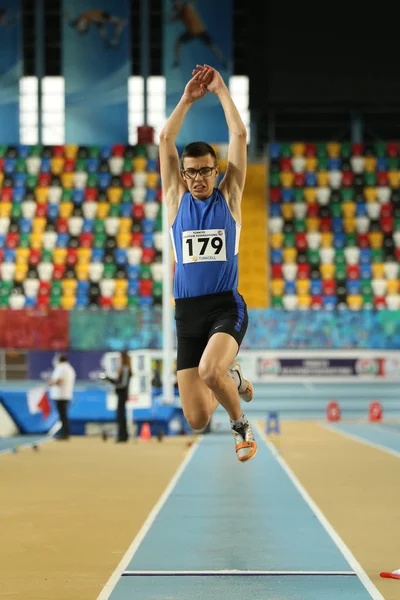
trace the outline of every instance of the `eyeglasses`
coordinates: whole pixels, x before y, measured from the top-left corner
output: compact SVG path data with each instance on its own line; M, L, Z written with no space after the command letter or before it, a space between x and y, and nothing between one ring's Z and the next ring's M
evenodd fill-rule
M186 170L182 170L182 172L186 178L191 179L195 179L195 178L198 173L203 177L210 177L215 169L217 167L203 167L199 169L190 168Z

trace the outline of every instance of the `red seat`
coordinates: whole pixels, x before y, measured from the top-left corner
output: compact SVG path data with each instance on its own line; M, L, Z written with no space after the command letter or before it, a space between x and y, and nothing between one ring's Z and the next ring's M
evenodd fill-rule
M314 309L319 309L321 308L323 303L323 299L321 295L314 295L312 296L311 297L311 308Z
M377 310L381 310L386 308L386 300L384 296L375 296L374 299L374 306Z
M3 187L1 191L1 195L0 197L2 202L12 202L13 194L13 188L9 187Z
M64 172L70 173L75 171L76 160L73 158L66 158L64 164Z
M383 217L387 217L392 216L393 209L393 205L390 203L385 203L387 204L382 204L381 207L380 216Z
M291 172L292 170L292 162L291 158L281 158L280 161L280 170L286 172Z
M393 229L394 220L392 216L382 217L381 215L380 222L381 228L384 234L392 233Z
M296 233L295 236L295 243L296 247L298 250L302 250L307 248L307 234L305 233Z
M78 257L76 248L68 248L67 251L66 264L69 266L74 266L77 262Z
M68 219L66 219L58 218L56 222L56 228L58 233L67 233L68 231Z
M312 143L309 143L305 145L305 151L304 153L305 157L312 157L316 156L316 144Z
M370 246L369 241L369 237L368 233L359 233L358 235L357 233L358 246L361 248L369 248Z
M35 266L38 265L41 260L41 250L39 249L31 249L30 252L29 259L29 263L31 266Z
M160 204L162 201L162 193L163 195L162 189L163 188L159 187L156 192L157 200Z
M122 144L114 144L112 148L112 155L115 156L123 157L125 153L125 146Z
M37 306L46 307L49 305L50 297L49 295L38 295L37 300Z
M53 279L58 281L64 279L65 269L66 271L66 265L64 264L56 264L58 265L54 265L53 274Z
M305 187L305 173L296 173L294 177L293 186L297 188L301 188Z
M3 261L4 255L4 249L2 248L0 248L0 263L4 262Z
M155 250L152 248L144 248L142 254L142 258L141 260L142 264L150 264L153 262L155 254Z
M85 191L85 201L97 201L98 195L98 189L96 188L86 188Z
M17 232L10 232L7 234L6 241L6 247L12 249L16 248L18 246L19 240L19 233Z
M139 295L147 297L152 295L153 287L153 281L151 280L140 280L139 285Z
M4 158L2 158L4 157L0 158L0 172L3 172L4 166Z
M143 241L143 233L139 232L135 232L137 233L132 233L131 244L134 247L142 247Z
M349 171L344 171L342 177L342 186L345 187L351 187L353 186L354 174L353 172Z
M399 153L398 144L394 142L388 142L387 147L387 155L391 158L393 158L398 157Z
M300 279L309 279L310 271L310 264L308 263L302 263L298 265L297 276Z
M59 158L63 158L64 156L64 146L60 145L53 147L53 157Z
M357 263L357 265L348 265L346 266L347 276L348 278L353 280L361 278L360 277L360 267Z
M48 204L37 204L36 211L36 217L45 217L47 216Z
M83 233L81 233L79 237L79 243L82 248L91 248L93 245L93 233L87 232Z
M334 280L323 280L322 283L323 291L323 295L326 296L330 296L335 295L336 291L336 281Z
M47 296L50 294L51 286L51 281L41 281L40 280L38 293L40 297L41 296L43 295Z
M133 174L131 173L122 173L121 176L121 186L126 189L129 189L133 187Z
M51 177L52 177L51 173L39 173L38 180L38 186L41 187L49 187L51 182Z
M352 143L351 148L351 149L353 156L363 156L364 151L364 147L362 143Z
M377 172L377 182L378 186L388 186L389 184L388 172Z
M112 306L112 297L108 297L100 296L99 301L100 306L103 308L111 308Z
M324 217L320 219L320 232L331 232L332 230L332 221L330 217Z
M273 279L282 279L283 277L283 273L282 264L272 264L271 267L271 274Z
M133 205L132 212L133 217L136 221L140 221L145 217L144 206L140 204L136 204L138 205Z
M281 202L281 192L280 188L271 188L269 194L271 203L278 204L282 203Z
M307 217L313 218L319 216L319 204L315 203L313 203L307 205Z

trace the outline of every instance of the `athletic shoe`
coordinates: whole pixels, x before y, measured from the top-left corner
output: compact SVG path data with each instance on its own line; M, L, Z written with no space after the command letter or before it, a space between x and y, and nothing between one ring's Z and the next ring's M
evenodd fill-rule
M235 441L235 446L237 457L240 462L244 462L249 460L254 457L257 452L257 445L251 426L247 421L243 424L235 427L232 426L231 428Z
M239 380L239 384L238 389L239 395L244 402L249 402L253 399L254 391L253 386L250 381L245 378L242 373L240 364L238 360L236 360L228 367L228 373L236 380L233 373L237 373Z

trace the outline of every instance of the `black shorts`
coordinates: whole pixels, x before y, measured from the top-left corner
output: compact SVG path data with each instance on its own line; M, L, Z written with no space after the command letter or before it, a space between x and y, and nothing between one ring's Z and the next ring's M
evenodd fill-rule
M223 332L229 334L237 341L239 349L247 329L248 321L247 306L242 296L236 290L219 293L175 300L175 314L177 337L177 371L198 366L203 353L211 336L215 333Z

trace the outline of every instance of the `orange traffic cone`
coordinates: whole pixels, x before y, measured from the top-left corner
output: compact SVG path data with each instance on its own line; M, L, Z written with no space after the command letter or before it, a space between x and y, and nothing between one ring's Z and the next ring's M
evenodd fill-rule
M399 569L392 572L381 572L380 575L383 578L388 578L400 580L400 569Z
M152 436L150 426L148 422L144 422L141 428L140 437L143 440L147 440L151 439Z

